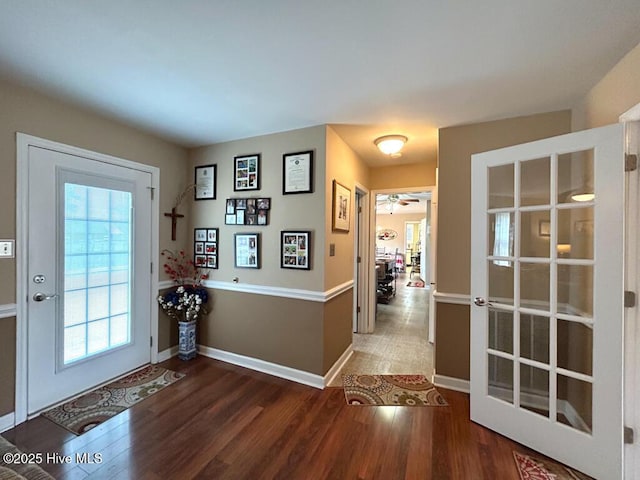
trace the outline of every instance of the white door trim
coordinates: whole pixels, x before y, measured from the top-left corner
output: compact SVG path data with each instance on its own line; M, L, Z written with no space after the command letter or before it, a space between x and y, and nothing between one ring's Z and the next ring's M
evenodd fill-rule
M362 209L359 226L356 230L356 234L354 240L354 252L360 252L361 260L359 270L358 268L357 258L354 258L354 293L353 318L358 320L356 327L358 333L365 332L370 305L369 301L370 291L370 278L368 274L368 269L370 252L368 231L370 224L370 211L368 199L370 195L369 189L359 183L355 182L355 193L361 196L360 204ZM360 299L360 315L358 315L357 308L358 299ZM356 217L358 212L353 212ZM359 207L356 203L355 208ZM358 270L361 272L358 276Z
M27 420L27 324L26 319L27 305L26 301L27 283L27 220L24 215L28 205L28 146L34 146L114 165L138 170L151 174L154 197L152 201L152 214L151 257L155 263L159 257L159 240L157 232L159 231L159 202L160 168L127 160L36 137L18 132L16 136L16 298L16 357L15 388L15 423L19 424ZM158 310L156 302L156 293L158 289L158 268L156 267L151 279L151 290L149 294L151 305L151 335L153 339L153 346L151 350L151 363L157 362L158 352Z
M368 253L369 257L368 261L369 281L370 286L376 285L377 281L375 268L376 220L375 222L376 200L378 194L425 192L431 193L432 199L434 194L437 195L437 186L432 185L430 186L422 186L395 188L378 189L369 191L369 210L371 220L369 224L369 246ZM361 333L373 333L375 326L376 302L377 300L376 295L372 294L372 287L368 292L369 299L368 304L368 314L366 320L366 328ZM435 257L435 236L432 232L431 239L431 249ZM432 218L432 229L436 219Z

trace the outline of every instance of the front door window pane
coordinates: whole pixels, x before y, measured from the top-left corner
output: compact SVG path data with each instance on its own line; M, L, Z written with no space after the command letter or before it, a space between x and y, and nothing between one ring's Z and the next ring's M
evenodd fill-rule
M131 216L132 193L69 183L65 183L64 228L64 288L63 357L65 365L131 342L131 275L132 253L131 236L132 220Z

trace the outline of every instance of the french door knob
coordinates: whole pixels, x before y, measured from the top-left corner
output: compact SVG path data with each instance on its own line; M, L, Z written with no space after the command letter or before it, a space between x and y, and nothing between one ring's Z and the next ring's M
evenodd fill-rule
M478 306L489 306L492 304L489 302L487 302L485 298L481 297L474 297L474 304Z

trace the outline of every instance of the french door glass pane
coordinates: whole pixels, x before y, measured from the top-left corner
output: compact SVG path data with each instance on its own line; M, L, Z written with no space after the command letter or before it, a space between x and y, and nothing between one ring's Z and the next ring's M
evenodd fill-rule
M594 189L593 174L594 176L593 163L594 153L592 149L588 150L568 153L558 155L558 186L557 203L577 203L593 200L593 196L587 196L594 193Z
M533 308L548 311L550 307L549 297L550 279L550 267L548 264L528 263L520 263L520 302L522 307Z
M591 326L576 322L570 321L558 320L557 328L558 344L557 361L558 367L587 375L592 375L592 369L593 330Z
M557 291L558 312L581 317L590 318L593 316L593 266L587 265L561 265L557 267L557 276L558 280Z
M514 168L513 163L501 166L493 167L489 168L489 209L497 208L514 207Z
M489 308L489 321L488 344L491 349L513 354L513 312L497 310L493 308Z
M513 403L513 361L497 356L489 354L488 357L488 395L498 398L507 402Z
M499 264L497 260L489 261L489 277L488 281L489 293L489 300L493 303L499 303L513 305L514 287L514 273L513 262L509 261L505 265Z
M526 364L520 364L520 407L547 417L549 416L549 372Z
M550 321L549 317L520 313L520 356L532 360L547 364L549 364L549 343Z
M65 183L64 218L64 318L63 363L68 364L130 342L131 336L131 277L132 252L131 237L131 220L132 196L130 192L119 191L69 183Z
M592 429L592 384L578 379L561 375L557 375L557 421L564 424L585 432L590 433Z
M521 163L521 167L520 178L521 178L520 201L520 206L542 205L546 205L550 203L550 157L533 160L525 161Z
M543 211L531 211L521 212L520 233L520 257L533 257L550 258L550 210Z
M585 207L581 208L567 208L558 210L558 245L566 245L566 251L557 250L560 258L585 259L593 259L594 238L593 219L593 207Z

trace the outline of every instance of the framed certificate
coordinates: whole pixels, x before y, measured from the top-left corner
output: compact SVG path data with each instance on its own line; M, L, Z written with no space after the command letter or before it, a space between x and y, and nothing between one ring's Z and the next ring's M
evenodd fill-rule
M207 165L195 167L195 179L194 200L201 200L216 199L216 165Z
M304 152L292 153L283 155L283 194L288 194L313 193L313 151L306 151Z

